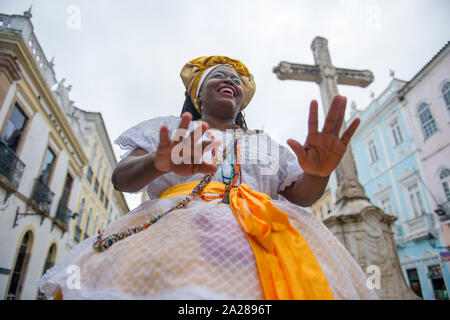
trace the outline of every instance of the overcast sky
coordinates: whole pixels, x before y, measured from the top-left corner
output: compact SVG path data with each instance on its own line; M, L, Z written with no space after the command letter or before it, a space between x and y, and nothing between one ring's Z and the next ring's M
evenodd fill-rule
M303 82L278 80L271 70L281 61L314 64L310 45L316 35L328 38L332 62L336 67L371 70L376 80L367 88L340 86L339 91L351 101L355 101L359 109L365 109L370 102L370 92L380 94L390 81L389 69L394 70L396 78L408 81L450 40L449 16L450 0L297 0L293 1L233 0L224 1L206 0L171 1L117 0L41 0L37 1L5 0L0 2L0 12L8 14L21 14L32 4L32 21L35 33L48 59L55 57L55 69L57 80L66 79L65 85L72 85L70 96L77 107L89 111L101 112L112 141L128 128L145 119L165 115L179 115L184 99L184 89L179 74L184 63L196 57L210 55L224 55L241 60L248 66L256 81L255 97L246 109L248 127L263 129L285 145L287 138L294 138L303 143L306 136L309 101L321 98L317 84ZM138 197L125 194L131 210L138 205ZM116 158L123 152L114 145ZM320 120L323 124L323 113L319 113Z

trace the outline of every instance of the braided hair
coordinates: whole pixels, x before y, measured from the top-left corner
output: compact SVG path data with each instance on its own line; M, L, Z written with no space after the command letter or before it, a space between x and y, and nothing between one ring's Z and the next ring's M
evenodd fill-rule
M185 100L181 113L182 114L185 112L189 112L192 114L192 118L193 120L197 120L201 119L201 115L197 110L194 105L191 99L191 98L187 92L185 92ZM235 119L235 124L243 129L248 130L247 125L244 117L241 110L240 110Z

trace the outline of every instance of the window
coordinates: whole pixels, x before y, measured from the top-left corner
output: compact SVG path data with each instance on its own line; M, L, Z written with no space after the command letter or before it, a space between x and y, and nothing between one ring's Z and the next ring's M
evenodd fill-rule
M32 243L33 242L32 237L33 237L31 231L28 231L22 239L18 254L15 262L11 281L8 290L7 300L15 300L20 298L20 294L22 290L23 283L27 270L29 259L30 259Z
M47 148L42 169L40 174L39 179L43 184L48 185L52 171L55 158L55 154L52 152L50 148Z
M419 276L416 268L412 269L407 270L407 274L411 289L412 289L417 296L422 297L422 293Z
M15 152L17 151L17 148L25 126L28 120L27 116L22 111L22 110L15 104L8 119L1 139Z
M327 214L330 214L331 212L330 204L328 201L326 204L327 210Z
M371 162L373 163L379 160L378 154L377 153L376 146L374 140L371 140L368 144L370 156L371 158Z
M417 182L407 187L408 193L408 197L412 208L414 212L415 217L419 217L421 215L426 213L424 206L422 195L419 189Z
M323 220L324 218L323 208L321 205L320 210L320 219Z
M381 200L381 208L384 212L392 214L394 214L394 211L393 211L391 202L390 197L386 197L382 199Z
M439 176L447 201L450 201L450 169L446 169L442 170Z
M46 271L54 266L56 255L56 245L54 244L53 243L49 249L46 259L42 275L44 275ZM44 294L39 290L39 294L38 295L37 300L44 300L45 298Z
M395 145L398 145L402 143L403 141L403 139L399 123L398 124L398 120L393 121L390 126L391 127L391 131L394 141Z
M448 110L450 111L450 82L446 82L443 87L442 90L442 94Z
M72 186L73 178L68 174L67 174L65 183L63 191L61 198L61 202L66 205L68 204L69 197L71 188Z
M91 167L89 164L87 174L87 178L90 184L91 183L92 183L93 172Z
M89 212L87 219L86 225L84 231L85 235L89 235L89 231L90 223L92 215L92 207L91 209L90 207Z
M95 179L94 188L96 195L98 193L99 183L96 177Z
M441 266L438 264L434 265L432 265L428 266L428 277L431 281L432 286L434 295L435 300L447 300L449 299L447 289L443 278Z
M427 103L423 103L419 106L418 111L422 129L426 140L428 138L436 132L437 132L437 127L434 119L431 112L428 104Z

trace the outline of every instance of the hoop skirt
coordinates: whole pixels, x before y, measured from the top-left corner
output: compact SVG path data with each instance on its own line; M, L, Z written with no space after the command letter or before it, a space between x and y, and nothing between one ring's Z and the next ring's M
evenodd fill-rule
M247 238L229 205L219 199L208 202L195 198L184 208L173 211L145 230L119 241L103 252L96 252L92 246L95 240L95 235L79 244L52 268L46 272L39 282L40 289L49 298L55 297L59 291L65 299L264 299L254 254ZM297 229L306 241L322 269L335 299L378 299L376 293L368 288L366 282L367 277L347 250L315 216L306 210L283 199L277 193L297 179L301 172L296 158L289 150L270 140L278 148L277 167L273 174L261 174L261 169L274 159L259 157L257 163L241 164L244 182L254 189L271 195L273 204L288 215L291 225ZM199 179L201 175L190 177L179 177L173 174L165 174L146 186L150 199L122 217L114 221L102 231L105 236L118 232L129 227L141 225L170 208L185 196L163 199L157 198L164 190L173 185ZM115 141L124 149L132 150L137 147L151 151L156 148L160 124L167 124L170 130L177 127L178 117L163 117L145 121L125 132ZM242 151L251 154L255 144L242 145ZM213 179L220 181L221 177L217 174Z

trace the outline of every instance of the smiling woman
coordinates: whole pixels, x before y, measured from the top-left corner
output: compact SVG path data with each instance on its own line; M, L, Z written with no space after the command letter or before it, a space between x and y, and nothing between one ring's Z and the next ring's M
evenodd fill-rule
M241 61L222 56L195 58L182 68L181 77L186 88L186 97L181 117L169 116L146 120L124 132L115 142L128 151L114 170L112 180L117 191L138 192L146 189L150 199L123 217L111 223L95 237L83 241L55 266L44 275L39 284L41 290L49 297L57 296L68 299L377 299L376 293L366 287L366 276L346 249L316 217L299 206L308 206L323 194L329 176L339 162L359 122L355 121L342 136L338 135L344 116L346 101L345 97L335 96L321 132L317 129L317 102L311 102L308 137L304 146L292 139L288 142L295 155L264 133L247 129L242 111L249 103L255 91L254 79ZM80 288L75 290L67 287L69 275L65 272L71 264L79 267Z

